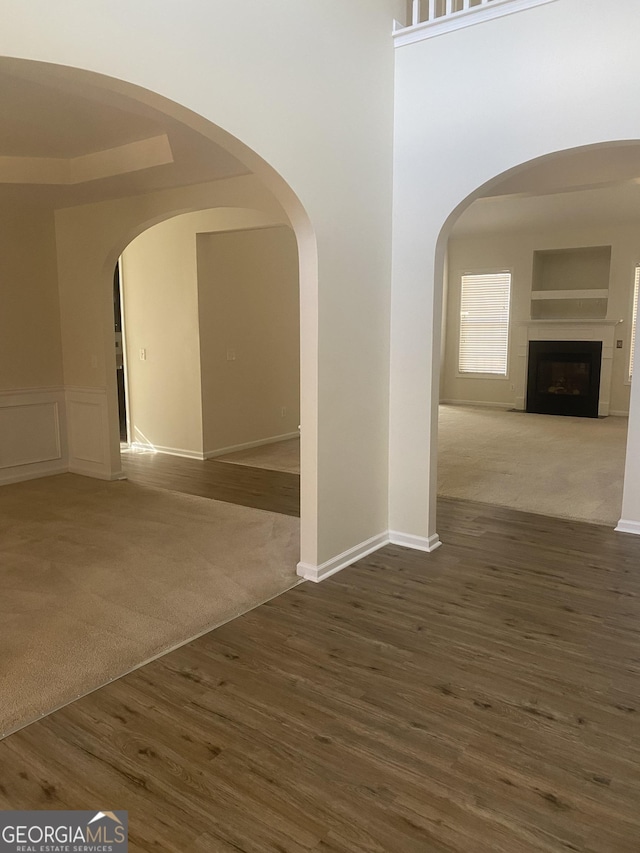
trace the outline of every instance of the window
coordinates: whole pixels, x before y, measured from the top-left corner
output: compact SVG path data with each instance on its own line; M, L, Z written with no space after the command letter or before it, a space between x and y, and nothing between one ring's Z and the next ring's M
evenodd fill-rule
M503 271L493 273L463 275L461 281L460 338L459 355L459 372L466 374L488 374L506 377L507 371L511 274Z
M635 278L633 304L632 310L631 331L630 362L629 363L629 382L632 378L636 337L636 330L638 315L638 308L640 285L640 265L637 265L635 271Z

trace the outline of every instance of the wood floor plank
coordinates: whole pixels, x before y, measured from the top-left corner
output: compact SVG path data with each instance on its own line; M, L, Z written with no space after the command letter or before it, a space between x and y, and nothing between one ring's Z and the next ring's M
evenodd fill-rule
M161 488L297 517L300 515L300 475L221 462L212 459L204 461L171 456L166 454L122 451L122 469L129 480L144 485Z
M591 853L637 853L640 824L640 540L605 528L449 500L441 503L439 527L445 546L430 555L390 545L319 585L305 584L0 742L0 808L128 808L132 850L222 853Z

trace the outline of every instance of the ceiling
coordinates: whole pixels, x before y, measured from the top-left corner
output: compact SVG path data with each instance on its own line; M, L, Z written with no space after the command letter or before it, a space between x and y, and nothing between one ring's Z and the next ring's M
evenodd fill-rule
M0 63L0 204L14 206L66 207L247 174L247 168L225 150L202 135L156 110L125 96L106 93L92 84L90 76L71 82L65 76L48 71L47 66L2 59Z
M45 79L41 82L21 78L0 69L0 155L7 156L72 158L157 135L163 130L160 122L78 96L71 96L48 85Z
M549 156L528 166L509 176L491 187L463 213L454 226L452 236L457 237L499 231L519 232L541 230L559 226L570 228L619 224L640 219L640 143L618 143L610 145L586 148Z

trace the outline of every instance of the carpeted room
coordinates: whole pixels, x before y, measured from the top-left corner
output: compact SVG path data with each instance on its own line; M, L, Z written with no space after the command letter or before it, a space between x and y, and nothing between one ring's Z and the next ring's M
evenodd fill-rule
M585 175L585 187L568 192L553 164L538 163L471 204L455 224L449 244L439 422L438 494L615 527L621 519L640 272L637 255L635 209L619 186L587 190L588 179L604 166L605 154L592 152L575 161Z
M0 604L3 627L3 665L0 674L0 737L139 666L145 662L233 618L297 584L295 568L299 552L299 520L294 517L123 481L110 483L70 474L64 474L0 487L0 561L3 593Z
M294 234L286 227L221 234L207 232L205 243L225 246L228 278L242 277L244 290L236 295L235 312L210 311L228 329L234 319L234 361L203 355L198 343L202 321L203 339L211 348L223 338L222 332L184 296L187 290L215 301L224 289L219 276L186 279L167 264L163 270L171 292L160 292L155 268L165 260L156 243L143 256L145 276L152 276L156 289L139 310L147 326L135 320L136 281L144 276L132 266L136 247L129 252L128 283L131 352L128 415L131 442L144 435L150 439L145 453L121 453L126 481L108 482L119 470L98 471L99 480L67 473L0 486L0 572L5 656L0 671L0 733L1 737L276 596L297 583L296 569L299 553L299 475L204 459L205 450L215 456L220 446L243 446L277 433L298 434L297 260ZM86 423L72 418L86 410L86 400L70 408L61 400L41 406L47 450L63 455L70 435L91 445ZM141 245L155 236L180 267L185 255L175 233L187 220L189 259L195 263L196 230L220 225L214 214L205 211L186 219L173 218L137 238ZM261 347L272 314L283 301L259 272L264 255L274 256L268 269L293 307L280 322L273 345ZM189 315L189 345L182 348L177 306ZM11 435L40 435L30 421L25 429L14 414ZM270 313L250 298L252 288L273 305ZM127 459L154 465L142 478ZM110 454L101 446L83 454L106 460ZM253 325L247 319L247 301L254 309ZM245 262L240 273L232 262L238 256ZM247 336L262 355L262 362L246 342ZM153 445L169 445L164 453L156 453ZM263 411L271 412L271 420L257 417ZM224 373L224 389L214 382ZM209 400L209 410L202 412L202 400Z
M173 450L204 454L204 429L211 450L272 435L271 423L258 423L259 435L219 437L211 418L193 426L205 400L227 414L226 429L256 425L258 409L269 410L279 433L298 433L298 268L296 240L276 199L225 149L122 91L106 99L91 75L80 74L68 85L49 68L4 59L0 71L1 139L14 138L14 154L40 166L47 180L4 182L0 207L4 308L0 321L0 554L2 661L0 668L0 736L295 585L300 533L296 513L243 505L231 495L215 500L121 480L114 395L117 355L122 355L122 329L114 324L116 258L134 236L155 241L146 270L154 289L141 295L143 325L135 323L135 268L129 267L130 318L142 340L129 365L145 374L133 390L134 426L148 415L158 416L143 428L161 445L171 424L175 431L165 442ZM48 167L64 169L84 154L120 150L119 145L158 139L170 132L174 152L159 172L153 158L142 157L139 168L70 182L57 180ZM224 338L225 351L215 378L211 350ZM257 370L251 344L260 349L262 373ZM265 325L272 320L277 332L265 342ZM211 388L223 373L229 386ZM227 346L238 356L233 363L225 357ZM154 386L172 390L170 402ZM237 298L231 307L224 296L229 291ZM197 233L203 246L198 260Z
M530 512L615 526L620 518L626 449L627 419L622 417L592 418L554 416L481 407L441 405L439 419L438 490L440 496L473 500Z

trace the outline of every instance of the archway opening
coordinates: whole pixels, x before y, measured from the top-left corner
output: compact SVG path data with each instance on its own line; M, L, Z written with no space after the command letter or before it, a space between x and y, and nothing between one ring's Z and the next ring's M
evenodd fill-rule
M15 108L2 110L3 140L8 140L0 202L8 305L3 334L2 406L4 482L31 489L31 498L21 503L29 531L20 544L45 551L49 566L62 565L74 595L59 596L59 590L37 587L42 603L55 599L58 624L76 627L48 634L34 612L22 627L40 646L29 662L12 658L22 699L0 723L4 734L275 595L297 582L295 571L300 555L300 522L281 513L259 514L247 507L220 501L215 510L187 496L114 481L122 478L114 337L113 271L118 258L136 236L177 215L215 209L237 228L272 226L287 229L299 256L301 313L312 327L317 318L315 237L305 213L287 183L254 152L210 122L148 91L81 70L2 58L0 62L0 97ZM303 470L308 499L302 508L303 538L315 543L316 334L302 336L302 368L311 381L302 382ZM26 552L15 558L37 565L43 554ZM35 573L38 583L55 582L58 572ZM86 630L77 613L92 613L92 630ZM247 566L259 563L270 571L248 574ZM223 603L227 611L212 613L211 604ZM72 662L61 674L55 666L58 661ZM215 568L227 566L215 580ZM63 528L65 536L48 535Z
M294 233L281 219L257 210L223 208L178 215L154 226L138 236L124 249L117 266L122 298L114 317L122 332L123 356L119 357L121 333L116 329L116 351L119 404L126 386L126 419L120 407L120 424L126 423L126 441L120 446L124 472L129 479L297 516L299 512L300 422L298 253ZM149 458L149 453L175 457L172 461ZM175 458L185 459L181 469Z
M550 515L613 525L621 518L638 292L640 245L636 236L640 222L640 144L632 141L563 151L517 167L485 184L458 206L443 228L439 242L442 259L436 270L436 281L443 280L444 299L440 375L440 418L438 444L438 494Z

